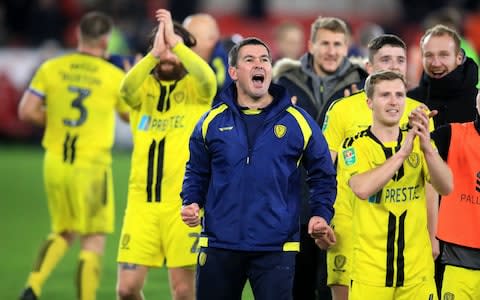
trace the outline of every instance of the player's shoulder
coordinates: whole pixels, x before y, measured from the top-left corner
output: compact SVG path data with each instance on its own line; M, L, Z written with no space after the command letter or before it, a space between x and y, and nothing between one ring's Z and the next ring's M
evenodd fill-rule
M366 95L364 91L365 90L361 90L356 92L349 96L340 98L334 101L333 101L328 110L329 112L332 111L342 111L351 110L358 106L364 106L366 103Z
M417 106L424 104L421 101L413 99L414 98L406 97L405 101L406 105L406 106L411 107L419 107Z
M369 143L371 139L370 138L370 129L368 128L348 136L344 139L342 143L341 148L344 149L351 147L363 146Z

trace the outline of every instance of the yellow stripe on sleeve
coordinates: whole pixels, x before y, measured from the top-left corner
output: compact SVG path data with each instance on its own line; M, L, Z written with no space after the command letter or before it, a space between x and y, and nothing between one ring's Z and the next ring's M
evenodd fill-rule
M210 122L218 115L227 109L229 107L225 104L221 104L220 106L210 111L210 112L206 118L205 119L202 125L202 136L205 142L206 135Z
M304 145L303 149L305 150L309 140L312 135L312 131L308 123L304 117L298 110L293 107L289 107L287 110L297 121L299 125L303 135L304 139Z

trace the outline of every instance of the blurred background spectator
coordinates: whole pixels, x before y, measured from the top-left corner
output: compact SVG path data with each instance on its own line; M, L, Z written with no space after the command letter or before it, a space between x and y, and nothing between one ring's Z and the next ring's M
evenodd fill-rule
M274 30L273 43L272 47L272 51L274 51L274 61L283 58L288 58L296 60L304 53L306 43L305 38L305 34L304 29L301 24L294 21L284 21L278 25Z
M9 116L0 118L0 139L10 136L17 136L20 140L30 139L30 135L7 128L20 128L14 110L7 108L7 103L14 108L19 100L16 92L24 89L33 69L49 55L55 55L72 49L75 44L75 32L79 17L87 11L94 9L102 10L114 17L116 26L113 41L109 49L112 54L131 55L147 52L145 39L153 25L155 8L166 7L172 10L173 18L181 23L186 16L197 13L208 13L216 19L220 32L220 37L227 51L237 37L257 36L271 45L275 58L288 54L282 54L283 48L278 41L279 30L285 22L294 21L296 28L308 36L310 24L320 15L325 16L340 17L348 22L352 30L353 39L350 48L349 56L363 56L363 47L369 39L383 32L396 34L406 41L409 49L409 81L415 86L421 73L420 55L413 45L418 47L419 39L425 28L434 22L442 22L442 14L454 17L451 26L455 26L473 51L467 53L478 53L480 46L480 0L432 1L404 0L342 0L332 1L298 0L244 1L236 0L4 0L0 2L0 72L4 78L0 87L1 114ZM41 46L47 43L58 45L58 52L52 51L47 54ZM303 52L305 43L290 41L291 49L301 44ZM453 15L451 6L458 11Z

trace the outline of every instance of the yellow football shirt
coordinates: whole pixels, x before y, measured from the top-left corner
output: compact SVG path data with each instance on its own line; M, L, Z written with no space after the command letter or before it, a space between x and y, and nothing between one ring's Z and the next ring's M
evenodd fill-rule
M363 90L348 97L339 99L332 103L327 112L323 126L323 133L328 144L330 151L340 152L342 142L348 137L352 137L372 124L372 110L368 107L366 94ZM354 196L349 186L341 183L346 181L342 179L342 171L337 164L337 178L338 182L337 189L337 194L334 206L336 214L343 214L351 216L351 202ZM403 125L408 123L408 116L411 111L423 103L407 97L405 103L405 110L399 123ZM430 132L434 129L433 119L430 119Z
M111 158L110 151L114 141L115 109L121 112L128 112L128 106L121 100L119 90L120 83L124 76L124 72L104 59L83 53L71 53L47 61L40 66L30 83L29 90L44 99L47 113L45 131L42 143L45 149L62 157L65 162L79 164L86 162L90 163L111 164Z
M352 279L372 286L405 286L418 283L433 278L433 259L431 255L431 246L427 226L427 217L425 187L426 182L429 178L427 166L417 138L414 143L413 151L390 181L377 193L364 200L355 197L353 204L353 254ZM401 132L401 137L396 141L382 145L373 135L369 129L358 134L356 138L345 141L338 157L338 163L345 171L345 176L341 184L347 184L350 177L356 174L365 172L381 164L399 150L401 141L405 138L406 132Z
M159 203L172 206L181 206L180 194L186 163L189 157L188 142L193 129L200 118L210 107L216 92L216 82L215 75L209 66L190 49L183 44L179 44L174 47L173 51L180 59L188 72L186 76L177 81L157 81L150 72L158 62L150 53L134 66L127 75L122 84L122 96L132 108L131 117L134 147L132 157L129 184L129 202L148 202Z

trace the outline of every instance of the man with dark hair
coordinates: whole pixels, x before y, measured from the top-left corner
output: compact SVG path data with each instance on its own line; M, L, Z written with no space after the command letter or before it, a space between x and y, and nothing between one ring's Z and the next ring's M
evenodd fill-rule
M189 156L188 147L188 139L198 119L210 108L217 86L214 73L204 60L189 48L195 44L194 37L180 25L173 22L169 11L160 8L156 13L158 24L151 41L150 52L128 72L120 87L122 97L132 108L131 117L134 145L132 157L127 204L118 251L118 277L117 292L119 299L143 299L142 290L149 268L154 267L162 267L165 262L168 269L172 299L179 300L194 300L194 269L197 253L196 246L198 242L200 227L190 228L183 223L179 215L181 205L180 192L186 162Z
M283 87L272 83L272 60L270 50L263 41L255 38L246 38L233 47L229 54L229 73L234 82L220 95L220 103L201 118L190 139L190 158L187 164L181 196L183 200L182 217L186 224L194 227L200 223L200 208L204 211L203 227L197 269L197 300L210 300L240 299L244 285L248 279L256 300L291 299L295 264L295 255L299 248L299 236L300 174L299 165L303 164L309 175L307 181L311 190L310 206L312 213L308 226L308 233L329 245L335 242L333 232L328 223L333 213L332 207L336 188L335 173L325 141L318 125L306 112L292 105L290 96Z
M475 99L477 94L478 68L477 64L470 58L465 56L463 51L460 46L461 42L460 37L456 31L443 25L436 25L426 31L421 39L420 44L423 68L423 73L418 86L407 93L408 96L419 100L427 105L429 109L438 111L438 114L433 118L436 127L455 122L467 122L475 120L476 115L475 104ZM436 279L439 296L440 294L444 267L440 260L436 260Z
M353 245L352 228L352 203L354 195L344 179L344 171L337 163L337 197L335 203L335 214L332 221L337 240L337 244L327 250L327 283L331 287L333 300L347 300L351 274ZM332 103L327 113L323 127L323 132L327 141L333 161L337 160L337 154L341 147L342 143L347 137L352 136L371 125L372 121L372 115L366 101L367 97L366 92L362 90L350 96L339 99ZM368 45L368 61L366 65L367 71L371 74L375 72L389 70L405 75L407 70L406 47L405 43L396 35L384 34L372 39ZM422 104L414 99L406 98L405 103L405 110L400 121L402 125L407 125L409 112ZM435 228L431 228L431 240L435 241ZM433 121L430 121L430 129L433 130ZM434 252L439 250L434 247Z
M105 60L107 47L113 24L111 17L99 12L90 12L81 19L78 32L78 46L76 52L45 61L36 72L19 105L19 118L46 128L42 143L45 149L44 172L45 189L47 195L52 226L52 232L40 250L38 260L27 281L27 288L19 299L28 300L38 299L45 281L72 244L79 237L81 244L77 277L79 299L95 299L101 272L101 258L104 252L107 234L114 231L114 204L111 168L111 149L114 139L115 110L119 111L124 120L128 119L128 106L121 100L118 88L124 75L122 71Z

